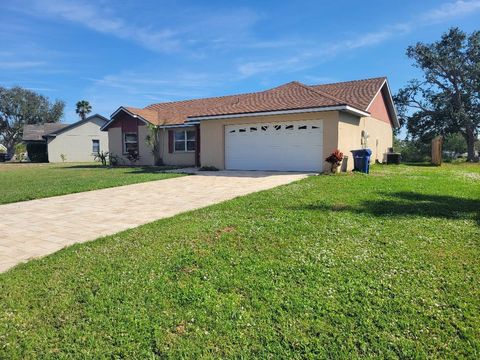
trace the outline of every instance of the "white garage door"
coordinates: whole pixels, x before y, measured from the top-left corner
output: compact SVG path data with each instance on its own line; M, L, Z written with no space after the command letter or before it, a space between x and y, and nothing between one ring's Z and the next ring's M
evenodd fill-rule
M312 121L276 122L236 125L229 125L225 127L225 168L233 170L266 170L289 171L322 171L323 161L323 120L310 120Z

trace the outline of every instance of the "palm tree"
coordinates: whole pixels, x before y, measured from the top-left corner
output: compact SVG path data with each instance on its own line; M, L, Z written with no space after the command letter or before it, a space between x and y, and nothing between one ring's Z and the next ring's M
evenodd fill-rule
M85 120L86 116L92 111L92 108L88 101L84 100L83 100L76 102L76 113L79 114L80 118L83 120Z

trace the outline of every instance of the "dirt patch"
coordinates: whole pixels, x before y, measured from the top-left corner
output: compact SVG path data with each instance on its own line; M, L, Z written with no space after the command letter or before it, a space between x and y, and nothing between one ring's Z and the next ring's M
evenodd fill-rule
M221 236L226 233L231 233L235 231L236 229L233 227L225 227L225 228L217 230L215 233L215 238L216 240L220 239Z

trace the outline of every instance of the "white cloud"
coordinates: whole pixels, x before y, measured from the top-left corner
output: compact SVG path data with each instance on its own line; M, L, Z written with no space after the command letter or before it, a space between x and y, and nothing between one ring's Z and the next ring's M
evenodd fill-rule
M466 16L474 13L480 10L480 0L470 1L457 0L453 2L445 3L438 7L416 16L411 21L401 22L387 26L376 31L369 32L331 43L309 45L303 52L294 57L289 55L282 59L278 57L274 60L250 61L244 62L237 66L237 70L240 75L244 77L253 76L262 73L271 73L281 71L295 71L314 66L331 59L343 52L374 46L383 43L388 40L411 32L421 27L427 26L433 23L444 22L462 16Z
M100 33L107 34L125 40L130 41L153 51L170 53L181 51L189 53L195 57L201 57L202 48L228 49L235 46L264 47L281 46L282 42L265 42L250 38L251 29L260 18L252 9L238 7L222 10L217 7L212 9L202 8L186 9L176 12L171 9L169 16L160 13L153 23L134 15L128 16L113 10L108 1L98 2L86 0L23 0L23 3L15 3L11 8L36 16L53 18L74 23Z
M443 4L439 7L427 12L420 18L424 21L429 21L438 22L443 21L457 17L462 16L468 15L475 12L480 10L480 1L476 0L470 1L459 0L457 1Z
M303 61L303 57L299 56L294 56L282 60L262 61L253 61L244 63L239 65L237 69L241 76L247 77L261 73L277 71L287 71L292 68L299 68L299 64Z
M33 5L36 15L45 15L58 18L81 25L98 32L115 36L122 39L134 41L145 47L153 50L166 51L171 51L177 49L179 45L178 40L174 38L175 32L169 29L156 30L147 27L137 26L129 21L127 21L116 15L108 8L84 1L50 0L34 0Z
M20 69L35 68L40 67L45 65L45 62L37 61L0 61L0 69Z

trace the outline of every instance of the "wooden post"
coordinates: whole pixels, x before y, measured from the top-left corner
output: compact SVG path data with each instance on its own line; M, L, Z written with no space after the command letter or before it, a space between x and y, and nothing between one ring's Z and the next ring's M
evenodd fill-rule
M432 141L432 147L431 160L432 164L439 166L442 164L442 145L443 141L442 136L436 136Z

